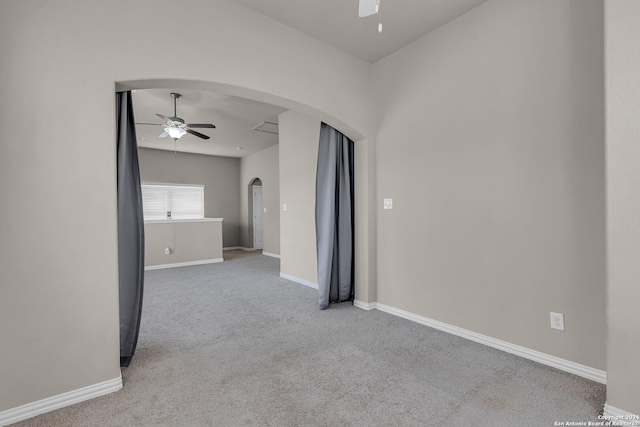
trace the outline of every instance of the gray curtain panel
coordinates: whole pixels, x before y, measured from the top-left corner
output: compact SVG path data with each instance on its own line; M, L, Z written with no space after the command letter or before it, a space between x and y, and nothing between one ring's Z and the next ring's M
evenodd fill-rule
M120 366L129 366L134 354L137 343L141 318L144 276L144 229L142 199L137 150L135 124L132 106L131 92L116 92L117 144L117 188L119 275L120 341Z
M354 216L353 212L354 200L354 144L349 138L327 124L321 123L316 183L316 227L318 282L319 292L319 309L324 310L331 303L352 301L354 297Z

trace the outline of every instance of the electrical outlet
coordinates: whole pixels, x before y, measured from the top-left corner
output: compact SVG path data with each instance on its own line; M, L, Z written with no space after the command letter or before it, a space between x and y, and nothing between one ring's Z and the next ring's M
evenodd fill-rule
M384 209L392 209L393 207L393 203L392 199L388 198L390 199L384 199L383 201L383 205Z
M561 313L550 312L550 320L551 328L564 331L565 330L564 321L564 315Z

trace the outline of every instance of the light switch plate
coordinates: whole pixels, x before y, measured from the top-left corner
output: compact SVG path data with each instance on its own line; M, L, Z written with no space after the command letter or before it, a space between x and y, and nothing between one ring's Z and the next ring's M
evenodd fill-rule
M282 209L283 211L287 211L288 207L286 203L283 203L282 205Z
M263 211L266 213L267 211L267 207L264 207Z
M393 204L392 199L388 198L390 199L384 199L384 209L391 209L393 208Z

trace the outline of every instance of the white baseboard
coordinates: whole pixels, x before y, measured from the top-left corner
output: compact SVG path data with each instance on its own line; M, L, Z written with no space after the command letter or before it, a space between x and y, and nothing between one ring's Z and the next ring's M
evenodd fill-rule
M55 410L91 399L115 392L123 388L122 375L117 378L61 394L23 405L0 412L0 426L5 426Z
M619 425L623 426L636 427L640 426L640 418L639 416L623 410L612 406L605 402L604 410L603 419L609 421L613 421L612 425Z
M145 271L152 270L180 267L198 265L216 263L222 262L225 260L222 258L217 258L215 259L201 260L185 262L177 263L164 264L149 266L145 267Z
M606 384L606 372L584 365L554 356L504 341L455 326L406 311L379 303L365 303L358 300L357 304L354 300L354 306L367 310L375 309L398 316L475 342L549 366L599 383Z
M230 250L239 250L250 251L254 251L257 249L244 247L238 246L234 246L236 247L223 247L223 251Z
M280 256L281 255L268 252L263 251L262 254L263 255L280 259Z
M354 306L355 306L364 310L369 311L374 310L376 307L376 303L371 303L365 302L358 300L354 300Z
M281 272L280 277L309 287L317 290L318 288L318 284L286 274Z

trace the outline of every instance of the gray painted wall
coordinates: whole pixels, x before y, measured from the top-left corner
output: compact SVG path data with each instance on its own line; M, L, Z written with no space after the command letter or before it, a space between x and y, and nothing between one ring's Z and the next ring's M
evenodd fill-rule
M496 0L484 4L373 65L377 112L378 258L378 302L598 369L605 370L605 222L603 46L603 9L601 1L528 1ZM550 329L549 311L565 313L565 332ZM382 198L393 198L393 210L382 210Z
M249 215L251 195L249 191L249 186L253 179L258 178L262 181L263 195L263 205L267 210L263 215L263 252L280 255L280 215L279 202L280 198L279 177L279 146L277 145L240 159L240 211L241 233L240 245L246 248L253 248L252 222Z
M640 46L638 42L640 38L640 2L633 0L605 1L606 74L606 92L607 190L608 264L607 321L608 325L607 362L607 404L640 415L640 318L638 307L640 300L640 117Z
M223 260L222 231L222 223L218 221L196 221L172 220L174 221L150 222L145 223L145 267L167 264L190 263L190 262L219 260ZM171 254L165 254L165 248L171 248Z
M320 126L320 121L294 111L288 111L279 115L279 130L280 204L287 204L287 211L281 211L280 221L281 243L281 273L312 283L317 284L317 269L315 227L315 184Z
M239 246L240 242L240 160L236 158L212 156L187 153L178 153L177 158L171 151L138 148L141 179L145 182L188 184L205 184L205 218L224 218L223 225L223 247Z

